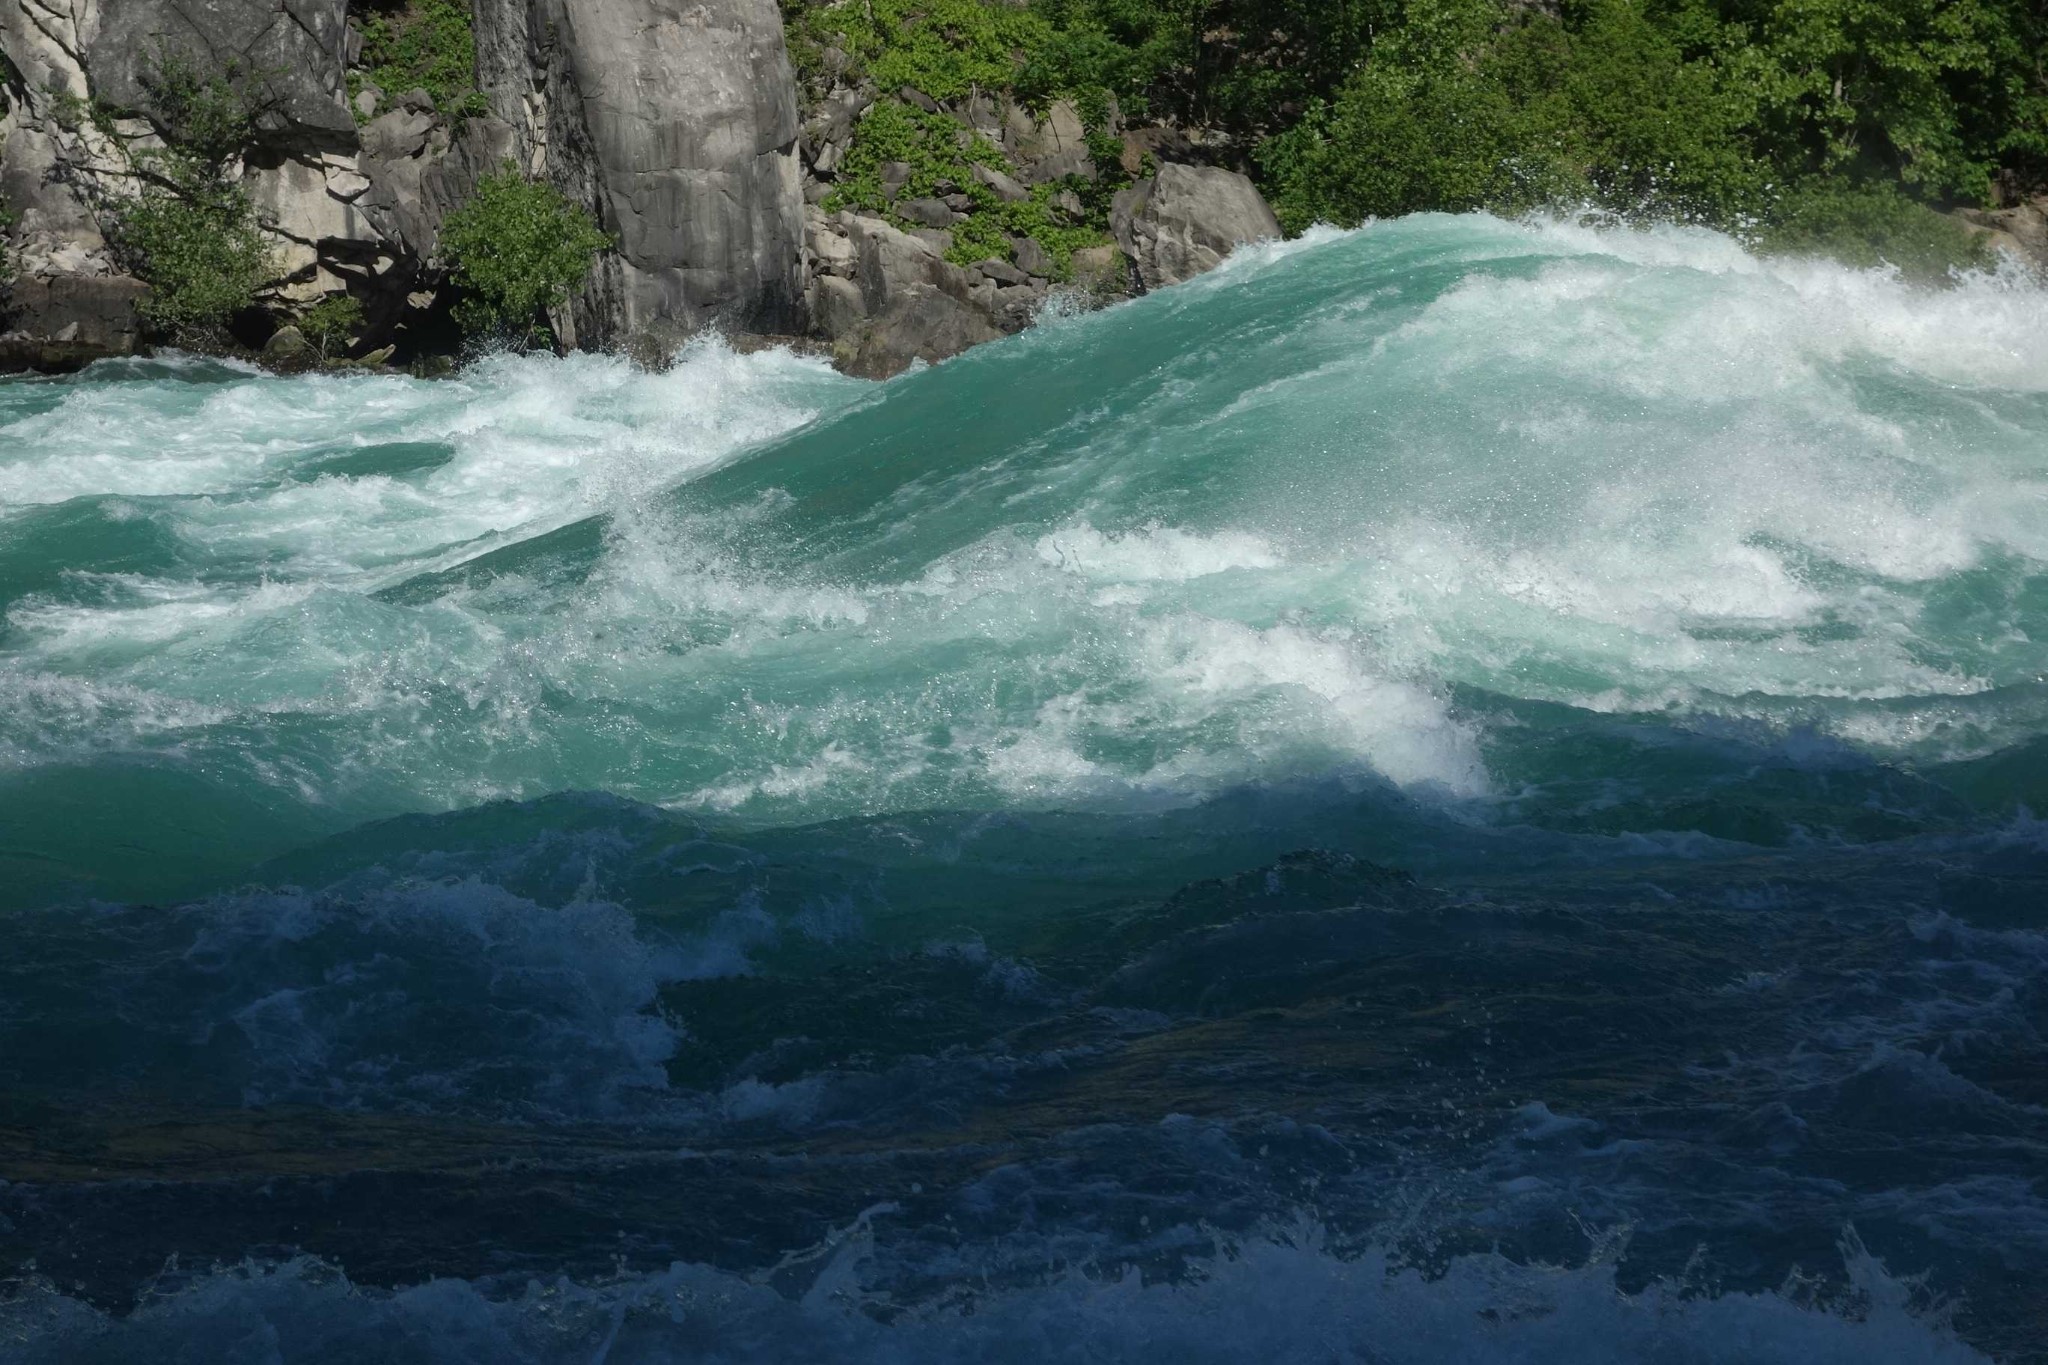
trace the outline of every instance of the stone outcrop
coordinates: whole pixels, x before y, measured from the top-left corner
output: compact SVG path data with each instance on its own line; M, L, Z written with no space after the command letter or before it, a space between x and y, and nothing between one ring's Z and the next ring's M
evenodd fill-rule
M81 51L95 97L117 108L147 113L157 113L151 85L152 64L178 62L200 79L233 71L261 91L257 129L269 140L300 143L333 140L344 146L353 142L354 121L343 99L347 38L344 0L105 0L96 6L79 4L68 7L97 21ZM22 0L23 8L44 9L33 0Z
M1237 246L1282 236L1280 224L1255 187L1242 175L1217 167L1169 164L1161 166L1155 175L1119 192L1112 203L1111 230L1147 291L1182 282L1216 267Z
M1121 174L1157 171L1121 198L1122 245L1104 243L1058 254L1036 237L1005 230L1000 249L974 260L958 245L975 241L975 257L990 251L989 217L1030 201L1032 217L1060 230L1100 225L1073 183L1100 179L1103 137L1093 145L1075 104L1057 100L1038 113L1003 95L979 92L946 102L909 88L883 92L859 78L846 54L827 49L808 80L799 143L805 174L804 299L813 334L829 342L840 367L862 376L887 377L920 360L934 363L979 342L1032 326L1055 295L1065 295L1059 311L1111 302L1209 270L1236 245L1280 234L1279 224L1247 179L1230 171L1172 162L1206 154L1199 139L1167 126L1126 127L1112 104L1103 134L1124 153ZM843 178L863 120L893 100L920 112L923 128L934 114L953 120L955 145L975 152L939 172L898 161L866 166L870 177L848 184ZM850 191L859 210L838 209Z
M343 97L347 40L344 0L124 0L119 4L52 6L19 0L0 8L0 66L10 77L0 118L0 194L16 217L9 240L17 277L0 303L7 338L0 365L47 367L129 352L142 340L135 306L147 289L127 275L107 236L107 222L134 193L140 159L162 143L161 83L168 72L200 83L227 77L245 96L255 117L255 140L240 163L243 180L271 239L280 272L268 296L285 309L346 285L322 265L333 243L361 244L373 256L378 234L354 206L367 184L355 168L356 129Z
M77 368L97 359L133 353L141 343L135 305L147 290L141 282L120 274L57 274L27 277L16 282L11 291L8 330L0 332L0 371L17 370L63 371Z
M1967 225L1983 234L1993 249L2009 254L2043 275L2048 275L2048 195L1996 209L1959 211L1956 216Z
M7 235L19 279L0 304L1 363L11 366L132 349L140 338L133 305L146 291L124 274L106 228L134 187L138 156L160 143L158 88L167 63L202 81L231 75L257 112L256 136L239 169L280 267L263 300L281 322L320 298L346 290L365 305L365 346L397 337L441 308L436 250L441 223L483 177L510 163L582 202L617 242L557 328L584 345L613 346L657 324L679 335L710 325L796 333L806 326L796 97L777 8L768 0L475 0L479 82L493 112L473 118L438 110L426 93L365 90L353 108L346 98L349 58L356 47L343 0L142 0L64 5L8 0L1 7L0 193L16 218Z
M717 323L754 330L790 332L800 329L802 210L796 98L778 10L772 0L476 0L479 76L495 116L514 129L519 163L588 205L620 245L575 305L579 335L617 339L663 321L687 330Z
M1096 152L1071 102L1035 114L998 94L943 103L911 88L877 92L835 51L801 102L772 0L473 0L478 86L489 113L439 109L427 92L364 88L350 101L350 65L361 48L342 0L0 0L0 193L15 216L7 235L18 278L0 301L0 368L65 366L135 350L146 341L135 307L147 295L107 236L148 154L166 134L161 77L169 61L201 81L228 75L252 98L255 139L230 169L241 178L278 266L245 343L254 346L322 299L346 293L363 306L357 355L395 344L407 355L452 343L438 249L442 224L483 178L508 164L580 202L617 244L552 324L565 344L624 350L656 362L698 329L820 339L850 372L881 377L1033 324L1051 294L1067 289L1099 302L1167 284L1213 266L1232 246L1279 230L1248 181L1227 171L1171 163L1200 149L1175 129L1113 126L1130 172L1164 162L1152 178L1118 196L1117 242L1058 256L1027 234L991 240L982 211L1035 200L1058 226L1090 222L1072 180L1097 178ZM826 212L859 126L880 99L956 120L960 137L1002 152L912 195L909 163L881 166L882 206Z
M90 122L67 116L90 94L82 58L96 30L90 16L68 7L45 11L18 2L0 5L0 80L0 201L14 217L7 246L17 277L0 302L0 366L18 368L91 359L95 352L120 355L135 346L138 329L132 306L143 290L123 275L101 231L92 198L102 175L123 165L118 144Z

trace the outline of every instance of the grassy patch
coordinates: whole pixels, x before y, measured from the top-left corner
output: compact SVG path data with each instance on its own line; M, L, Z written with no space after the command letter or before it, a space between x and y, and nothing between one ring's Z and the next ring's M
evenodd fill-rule
M351 97L358 93L365 82L374 84L392 98L421 87L433 97L439 110L453 116L475 116L487 112L484 97L476 87L476 57L471 13L465 0L403 0L361 10L357 18L363 36L362 59L366 71L351 74Z
M829 211L848 209L883 216L905 229L914 225L894 213L880 174L885 164L901 161L911 171L896 199L963 193L974 203L966 218L951 228L954 240L947 259L962 265L1012 257L1012 237L1032 237L1051 254L1059 278L1069 276L1073 251L1110 240L1101 225L1106 213L1096 186L1078 177L1035 187L1028 198L1010 203L974 178L975 165L1009 169L1000 148L946 115L927 112L894 99L879 100L859 122L833 192L823 206ZM1054 201L1063 192L1086 193L1080 222L1059 210Z

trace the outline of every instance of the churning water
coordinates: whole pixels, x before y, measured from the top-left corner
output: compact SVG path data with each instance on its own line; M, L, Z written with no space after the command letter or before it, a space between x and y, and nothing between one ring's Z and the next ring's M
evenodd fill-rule
M1880 272L1753 258L1724 236L1418 216L1241 252L1212 276L1113 309L1069 316L881 386L842 379L816 360L694 344L661 376L606 358L496 358L449 380L294 378L176 356L0 384L0 1264L0 1351L31 1360L2043 1360L2048 1329L2048 836L2030 812L2048 808L2048 293L2014 273L1925 292Z

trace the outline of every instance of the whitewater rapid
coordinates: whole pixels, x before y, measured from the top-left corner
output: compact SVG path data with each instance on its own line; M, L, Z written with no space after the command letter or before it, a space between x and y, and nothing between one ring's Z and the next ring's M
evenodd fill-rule
M1245 1360L1969 1361L2042 1341L2048 1013L2048 290L2012 266L1931 289L1821 261L1761 260L1713 232L1423 216L1246 249L1202 279L1102 311L1058 310L1024 333L879 385L844 379L816 358L694 341L659 375L605 356L493 356L439 382L357 374L288 378L175 353L0 383L0 1275L0 1355L34 1361Z
M583 788L768 821L921 806L1097 805L1197 799L1247 781L1332 772L1456 799L1501 797L1532 776L1511 747L1519 703L1752 724L1918 761L1972 759L2030 739L2047 715L2048 294L2013 272L1934 292L1823 262L1759 261L1715 233L1506 223L1483 217L1411 219L1244 251L1209 278L1101 314L1072 316L883 387L842 380L816 360L695 343L661 376L599 356L494 358L445 383L336 376L283 381L223 363L168 357L0 389L0 499L10 552L0 552L0 761L17 779L139 758L194 774L200 799L301 805L292 834L392 812Z

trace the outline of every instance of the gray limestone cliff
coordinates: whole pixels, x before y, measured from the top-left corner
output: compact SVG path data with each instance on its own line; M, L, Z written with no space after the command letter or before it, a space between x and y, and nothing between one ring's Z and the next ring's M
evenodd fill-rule
M551 180L590 207L619 244L575 307L579 332L617 340L657 326L684 333L716 324L756 331L794 333L802 328L802 211L795 89L774 0L476 0L479 79L495 116L514 128L523 170Z
M879 378L1030 325L1055 293L1093 304L1151 290L1211 267L1235 245L1279 232L1251 182L1225 169L1173 164L1190 146L1173 128L1123 129L1126 171L1110 238L1055 258L1026 235L986 259L967 261L954 233L978 204L1046 197L1057 220L1081 225L1082 204L1064 186L1100 181L1073 105L1035 112L986 94L947 107L909 90L881 94L856 76L799 89L774 0L472 0L477 102L442 110L425 90L385 91L367 83L348 0L0 0L0 223L15 276L0 297L0 368L61 368L136 349L151 340L136 311L148 287L128 274L110 232L169 128L158 90L162 62L176 62L202 80L227 73L258 92L254 128L232 169L255 208L276 267L238 335L252 349L321 300L347 295L363 306L357 352L424 354L453 345L449 288L436 252L443 219L507 163L581 204L615 243L552 324L563 344L628 352L659 363L681 339L704 329L817 340L850 372ZM837 169L877 99L910 101L1002 151L1001 164L977 165L970 184L916 199L889 181L889 203L827 211Z
M237 167L278 265L258 301L280 323L322 298L349 293L365 307L364 346L425 341L446 302L435 252L441 221L506 162L577 200L616 241L557 327L573 345L615 346L652 329L680 336L710 326L797 334L807 325L795 88L772 0L474 0L478 80L490 114L438 110L425 91L348 93L349 66L359 44L344 0L0 0L0 202L14 280L0 299L0 368L55 367L131 350L146 339L133 307L146 288L126 275L108 232L164 131L151 74L169 60L205 79L227 73L260 92L255 132Z

